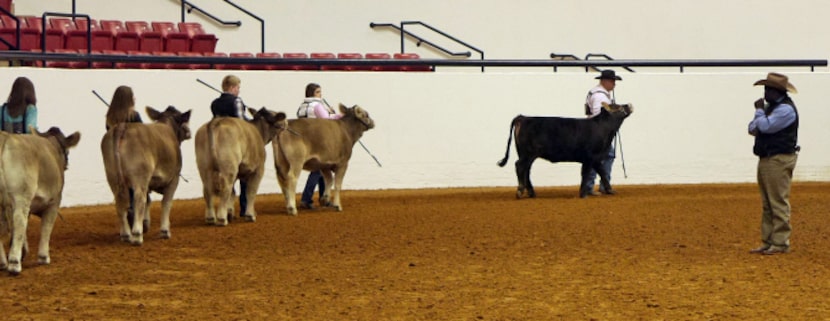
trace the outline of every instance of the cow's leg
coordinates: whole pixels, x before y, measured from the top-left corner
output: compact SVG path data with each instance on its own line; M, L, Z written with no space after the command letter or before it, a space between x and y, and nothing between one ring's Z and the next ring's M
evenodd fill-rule
M593 189L590 183L595 179L592 177L591 172L593 170L599 174L600 161L591 161L582 163L581 170L581 180L579 194L579 198L585 198L593 192Z
M528 197L533 198L536 196L535 191L530 180L530 170L535 159L536 158L529 158L520 156L520 158L515 162L517 176L519 185L517 191L517 198L521 198L521 197L525 190L527 189Z
M333 187L333 200L332 205L336 211L342 211L342 205L340 195L343 180L348 167L348 163L346 163L337 166L334 172L335 176L334 181L334 186L327 186L327 191L330 191Z
M135 217L133 208L133 216L131 219L129 215L130 207L130 197L126 189L114 192L116 213L117 215L121 241L128 242L129 240L131 227Z
M598 164L600 165L594 168L596 172L600 178L600 183L602 188L600 189L603 194L610 195L616 194L616 191L613 190L610 184L610 168L609 164L612 164L613 159L605 159Z
M288 214L295 216L297 215L296 200L296 187L298 178L300 174L302 168L302 164L292 164L290 168L287 172L286 179L286 206Z
M8 265L8 261L5 250L5 242L0 242L0 269L7 269Z
M151 196L149 190L146 194L145 206L144 209L145 213L144 217L142 221L143 227L143 231L148 231L150 230L151 222L151 213L150 209L151 201Z
M322 177L324 181L325 189L322 193L322 197L320 198L320 202L321 206L332 206L332 198L331 198L334 180L333 178L333 174L331 170L321 170Z
M233 207L234 201L234 193L232 193L233 186L237 173L236 171L228 172L224 172L220 171L217 176L219 190L218 193L219 203L217 207L216 220L215 225L220 226L227 226L229 221L228 214L228 209Z
M13 197L14 207L12 221L12 237L7 269L10 274L17 275L22 271L22 252L27 236L28 218L30 210L30 197L22 197L18 195Z
M38 251L38 263L43 265L50 264L50 251L49 247L51 235L55 221L58 215L58 205L53 205L52 207L45 211L41 218L41 232Z
M209 176L216 175L213 173L209 173L211 174L204 175L203 182L203 198L205 202L205 222L211 225L215 223L216 217L214 207L214 197L213 193L214 189L213 180L207 177Z
M171 212L173 198L179 181L179 177L177 173L176 175L166 187L165 186L163 197L161 203L161 225L160 232L163 239L171 239L170 222L170 210Z
M143 222L147 213L148 206L147 201L147 187L143 186L139 187L135 186L133 187L134 193L134 211L135 215L129 240L132 245L140 246L143 242Z
M264 167L260 166L254 174L250 175L247 179L247 186L246 195L247 199L246 214L246 219L251 222L256 222L255 202L257 195L258 190L264 174Z

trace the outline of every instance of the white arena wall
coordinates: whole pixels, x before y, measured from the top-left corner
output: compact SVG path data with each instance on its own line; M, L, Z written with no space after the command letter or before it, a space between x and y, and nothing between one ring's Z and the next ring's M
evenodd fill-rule
M580 72L540 73L495 72L473 73L285 72L250 71L237 73L243 80L241 95L248 105L294 113L301 100L306 82L320 82L328 102L363 106L376 122L376 128L367 132L362 140L384 166L380 167L357 145L344 184L344 189L389 189L438 187L515 186L513 161L517 160L514 147L507 167L496 167L496 162L504 156L510 120L518 114L581 117L585 91L595 84L594 75ZM751 83L765 76L765 72L700 73L643 73L623 74L624 80L618 84L617 100L635 104L635 111L624 123L621 132L628 179L623 177L621 161L616 162L612 181L617 184L720 183L751 182L755 179L756 158L750 153L753 141L745 129L754 112L752 102L761 95L762 90ZM64 198L66 205L107 203L112 200L104 174L99 142L104 134L105 106L91 93L94 89L108 100L118 85L132 86L137 97L137 105L163 108L170 105L193 110L192 132L210 119L209 103L218 95L195 80L200 79L218 86L225 71L109 70L67 70L16 68L0 73L0 87L9 88L15 76L28 76L37 86L40 129L58 126L66 132L80 131L83 135L79 146L71 151ZM801 114L800 143L803 148L795 174L796 181L830 181L830 150L828 146L830 110L819 94L830 85L828 72L788 72L800 93L793 96ZM578 165L536 162L532 176L535 186L578 185ZM183 142L184 165L182 174L189 182L181 182L176 198L200 198L201 186L195 161L193 140ZM268 170L260 192L274 193L279 191L269 151Z
M721 59L825 59L830 50L826 29L816 27L828 5L822 1L794 1L786 3L767 1L638 1L637 6L621 1L437 1L265 1L233 1L266 18L267 52L396 52L400 45L396 33L369 29L369 22L396 22L419 19L481 48L491 59L546 59L550 52L569 53L605 52L619 59ZM357 145L343 189L515 186L515 147L511 147L509 164L502 169L494 164L504 156L510 120L518 114L581 117L585 92L596 84L595 75L576 68L562 68L556 74L549 68L489 68L482 74L478 68L440 68L434 73L231 71L243 79L241 95L248 105L295 113L307 82L319 82L329 103L361 104L378 124L361 139L384 166L380 167ZM828 146L830 110L820 94L830 86L828 68L822 67L811 73L808 68L687 68L683 74L676 68L638 68L634 74L618 69L624 80L617 85L617 101L635 104L635 112L622 126L623 149L628 177L624 178L619 157L612 176L615 184L753 183L757 159L751 153L753 141L745 129L753 114L752 102L763 94L751 84L769 71L783 71L801 92L793 96L801 114L800 143L803 147L795 174L796 181L830 181L830 150ZM113 202L105 178L99 145L104 132L105 106L91 93L94 89L108 101L117 85L132 86L139 106L162 108L170 105L193 110L192 132L210 119L209 104L218 94L195 81L199 78L217 86L227 71L115 70L67 70L18 67L0 71L0 88L9 88L17 75L31 78L37 89L40 129L58 125L64 132L81 131L81 144L71 152L64 197L64 206ZM259 24L220 1L195 0L191 1L226 20L243 20L241 29L218 27L192 13L187 21L198 21L220 36L217 52L259 52ZM178 1L142 1L140 8L125 0L77 0L77 11L99 19L175 21L179 19ZM575 186L580 182L577 164L551 164L540 159L533 168L532 179L536 186ZM196 166L192 139L183 143L184 167L176 199L199 198L202 190ZM16 0L16 13L40 15L44 11L71 11L71 0ZM279 192L269 148L268 168L261 193ZM407 41L407 51L438 59L442 56ZM449 50L466 50L447 43Z

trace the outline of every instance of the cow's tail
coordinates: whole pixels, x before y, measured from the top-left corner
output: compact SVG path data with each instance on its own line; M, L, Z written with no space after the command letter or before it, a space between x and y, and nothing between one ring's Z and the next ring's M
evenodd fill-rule
M5 169L2 165L2 159L8 137L8 135L0 135L0 185L0 191L0 239L4 243L0 245L5 247L6 237L11 235L11 231L13 227L12 213L10 198L8 194L8 184L6 180Z
M120 148L127 129L126 123L119 123L114 128L112 144L113 157L116 169L116 174L118 190L122 192L127 192L130 188L124 173Z
M219 168L217 160L219 155L217 150L215 146L215 141L213 132L216 125L215 119L209 122L207 127L208 147L207 145L208 151L208 155L210 155L212 171L219 172Z
M513 137L518 134L518 130L520 126L517 126L523 117L522 115L518 115L513 119L511 123L509 135L505 154L504 158L497 163L500 167L505 166L508 160L510 147ZM514 132L514 128L517 130ZM518 139L517 142L518 145Z

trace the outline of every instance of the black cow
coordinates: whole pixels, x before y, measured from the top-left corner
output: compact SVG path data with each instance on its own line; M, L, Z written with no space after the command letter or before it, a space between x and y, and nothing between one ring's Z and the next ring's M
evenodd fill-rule
M497 165L503 167L508 160L511 141L515 135L517 152L519 158L515 163L518 182L517 198L521 198L526 188L530 197L535 197L535 192L530 180L530 167L539 156L552 162L578 162L591 167L599 174L603 188L608 191L612 191L609 181L609 174L602 168L601 163L607 156L609 147L623 121L633 110L632 105L608 105L604 104L601 113L594 117L585 119L554 117L527 117L520 115L512 120L510 131L511 135L508 140L505 156ZM589 167L583 166L580 196L584 198L591 192L587 187L587 176Z

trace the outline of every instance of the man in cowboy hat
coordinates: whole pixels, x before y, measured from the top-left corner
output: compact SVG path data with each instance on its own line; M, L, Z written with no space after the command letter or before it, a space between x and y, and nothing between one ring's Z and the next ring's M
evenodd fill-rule
M589 91L586 98L585 109L585 114L589 119L601 113L602 103L610 104L614 103L611 93L614 89L618 80L622 81L622 78L616 75L614 70L602 70L600 75L594 78L599 80L599 84ZM596 171L586 164L582 164L582 173L588 172L586 179L589 181L587 186L590 191L589 195L594 196L601 195L593 190L597 174ZM615 145L613 141L609 147L608 158L602 162L602 165L608 173L609 181L611 170L615 156ZM600 185L599 189L602 194L616 194L614 190L606 190Z
M791 233L789 196L792 177L800 148L797 144L797 137L799 122L798 112L792 99L788 96L788 92L797 93L796 89L789 81L787 76L776 73L769 73L766 78L754 82L755 86L764 85L764 98L756 100L754 117L748 127L749 134L755 137L753 151L759 158L757 170L757 177L763 205L761 231L762 245L749 252L769 255L787 253L790 249L789 237Z

